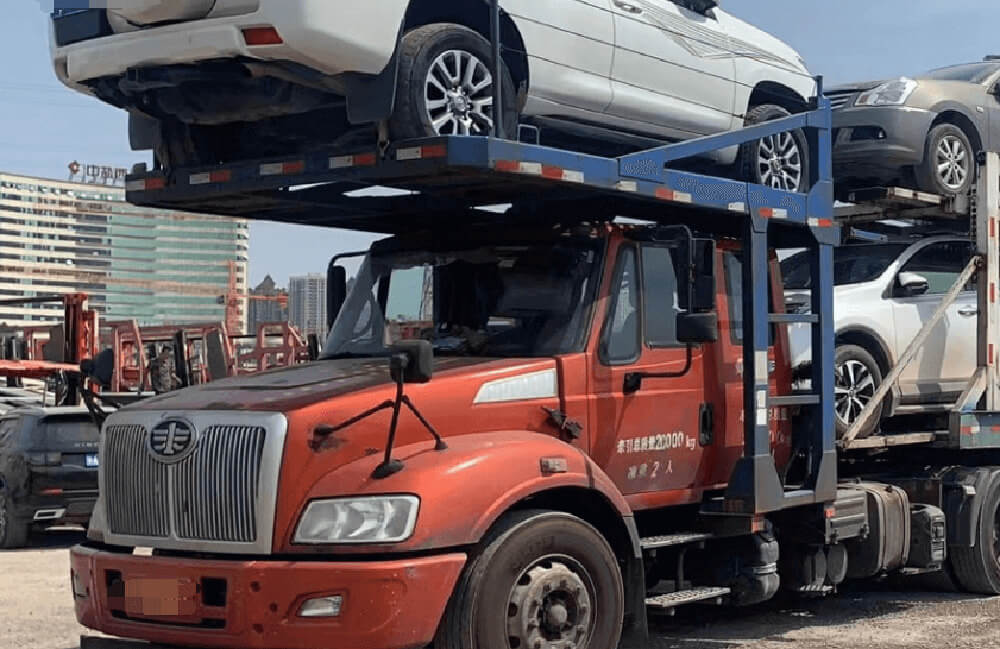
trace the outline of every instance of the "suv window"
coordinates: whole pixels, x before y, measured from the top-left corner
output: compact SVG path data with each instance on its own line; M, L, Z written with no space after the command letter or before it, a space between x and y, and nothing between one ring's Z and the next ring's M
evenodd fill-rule
M931 295L939 295L947 293L971 259L972 251L971 243L962 241L951 241L932 244L917 252L904 266L900 271L914 273L923 277L927 280L929 288L926 294Z
M636 257L634 248L629 247L622 249L618 261L612 291L613 302L610 308L608 319L605 324L601 348L604 361L610 364L623 364L635 361L640 356L640 334L638 280Z
M677 339L676 327L677 315L681 312L677 280L676 263L672 249L663 246L645 245L642 248L642 281L643 289L645 337L646 344L652 348L681 346Z

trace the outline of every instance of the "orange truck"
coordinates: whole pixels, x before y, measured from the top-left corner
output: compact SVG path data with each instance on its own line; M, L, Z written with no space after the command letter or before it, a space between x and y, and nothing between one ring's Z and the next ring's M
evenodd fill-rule
M1000 594L996 538L1000 518L1000 420L992 403L996 374L983 343L980 371L944 427L834 438L833 248L842 239L832 199L830 107L820 98L814 110L738 132L610 159L503 139L454 136L390 144L376 151L330 152L188 169L138 169L128 180L129 200L137 204L393 233L371 247L347 292L346 269L332 261L328 289L329 336L317 362L188 388L141 401L109 415L102 430L100 492L86 542L72 550L72 588L78 621L105 636L82 638L82 649L122 649L133 646L286 649L599 649L645 646L649 609L670 612L688 603L741 606L769 600L781 590L813 596L832 593L845 581L895 573L946 573L965 591ZM806 194L670 169L670 161L798 129L814 140L817 178ZM1000 158L991 153L981 171L994 198L975 211L979 271L981 313L998 314L986 297L1000 280L995 239ZM811 311L786 314L775 248L810 250ZM897 191L882 194L849 212L853 224L916 208L923 220L949 209ZM787 325L813 327L812 373L794 378L788 362ZM970 264L941 304L957 295L978 267ZM354 190L375 185L405 190L358 195ZM991 321L983 318L981 341L991 340Z

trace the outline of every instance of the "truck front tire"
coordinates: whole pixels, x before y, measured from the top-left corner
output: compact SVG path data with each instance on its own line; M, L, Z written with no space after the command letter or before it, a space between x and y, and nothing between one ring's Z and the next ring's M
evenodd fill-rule
M435 649L532 649L539 646L557 646L572 649L616 647L621 637L624 613L623 579L615 554L604 537L585 521L569 514L540 510L510 512L498 522L472 555L441 622Z

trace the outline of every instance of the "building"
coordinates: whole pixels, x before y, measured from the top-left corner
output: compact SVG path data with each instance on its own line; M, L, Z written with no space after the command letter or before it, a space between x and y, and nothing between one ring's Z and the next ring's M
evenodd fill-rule
M326 290L327 286L326 276L321 274L310 274L305 276L291 277L289 281L289 314L292 324L296 326L305 337L311 334L317 335L322 343L326 335L327 329Z
M288 295L287 291L277 288L275 282L268 274L263 281L255 288L251 290L248 309L248 330L251 334L256 332L259 324L285 322L289 322Z
M244 220L137 207L125 202L125 191L121 187L68 182L0 173L0 298L45 297L81 292L91 295L90 306L108 320L136 319L140 325L153 325L226 320L229 293L245 294L250 233ZM63 310L58 302L0 306L0 324L16 327L38 326L62 320Z

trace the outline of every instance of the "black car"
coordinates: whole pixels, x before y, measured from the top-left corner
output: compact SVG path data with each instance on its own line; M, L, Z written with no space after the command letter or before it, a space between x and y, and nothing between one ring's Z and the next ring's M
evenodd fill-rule
M98 493L98 463L99 431L84 408L45 408L28 406L14 409L0 416L0 548L15 548L25 545L30 528L59 524L88 524Z

